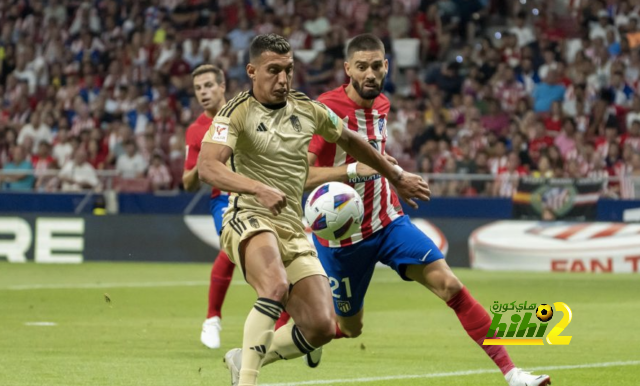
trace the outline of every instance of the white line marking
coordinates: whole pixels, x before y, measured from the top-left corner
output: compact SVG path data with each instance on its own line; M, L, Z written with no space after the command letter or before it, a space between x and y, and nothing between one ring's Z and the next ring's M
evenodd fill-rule
M16 285L4 287L0 287L0 291L5 290L15 291L49 289L87 289L110 288L143 288L166 287L208 286L210 281L163 281L161 282L124 282L102 283L88 283L66 284L32 284ZM373 277L373 282L378 284L397 283L402 283L401 279L397 277L387 278L377 278ZM248 285L244 280L234 280L230 285Z
M156 287L189 286L204 286L210 283L207 281L168 281L166 282L132 282L110 283L89 283L67 284L43 284L21 285L16 285L3 288L0 288L0 290L11 290L16 291L27 290L50 289L80 289L103 288L133 288ZM240 284L240 282L232 282L232 284Z
M24 325L27 326L57 326L57 323L53 322L25 322Z
M494 373L500 372L498 369L479 369L472 370L412 375L403 375L359 378L343 379L319 380L285 383L277 383L265 384L262 386L291 386L314 385L319 385L343 383L363 383L390 380L420 379L433 378L437 378ZM610 362L575 365L551 366L545 366L528 369L532 371L547 370L561 370L587 368L596 368L622 366L629 366L640 365L640 361L620 361L618 362Z

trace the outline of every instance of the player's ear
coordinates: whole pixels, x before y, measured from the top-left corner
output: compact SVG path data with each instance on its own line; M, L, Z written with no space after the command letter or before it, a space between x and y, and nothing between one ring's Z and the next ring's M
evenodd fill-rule
M387 73L388 75L389 67L388 58L384 60L385 75L385 77Z
M219 84L219 86L222 90L222 92L226 92L226 83L224 80L223 82Z
M246 67L246 70L247 74L252 81L255 80L256 74L256 68L252 63L248 63Z
M345 72L349 78L350 76L351 78L350 71L350 65L348 61L345 61L344 64L344 68Z

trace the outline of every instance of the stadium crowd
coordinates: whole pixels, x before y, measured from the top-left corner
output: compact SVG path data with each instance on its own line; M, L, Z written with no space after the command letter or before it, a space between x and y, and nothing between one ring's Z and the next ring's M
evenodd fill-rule
M383 38L391 68L384 90L393 103L387 123L387 150L406 170L437 174L485 174L485 180L463 181L431 180L434 195L512 195L516 177L527 175L545 177L616 177L605 187L612 197L631 197L635 193L627 178L640 176L640 0L521 0L517 3L506 0L331 0L320 2L308 0L93 0L51 0L45 1L11 0L0 3L0 167L0 187L5 190L72 191L105 187L95 170L114 170L116 189L135 191L179 189L183 164L185 129L201 112L192 94L190 72L200 63L212 63L225 70L227 99L249 87L244 70L249 42L257 34L274 32L285 36L297 53L294 87L313 97L347 82L343 67L345 43L352 35L369 31ZM418 42L412 66L397 56L409 54L396 48L404 41ZM35 175L19 174L21 170L35 170Z

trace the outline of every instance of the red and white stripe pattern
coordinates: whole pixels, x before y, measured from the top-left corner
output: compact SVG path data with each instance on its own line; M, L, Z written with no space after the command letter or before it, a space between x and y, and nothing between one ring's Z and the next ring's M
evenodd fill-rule
M547 226L538 226L526 232L529 233L556 239L570 241L582 241L610 237L639 237L636 235L640 234L640 224L632 224L605 222L599 223L583 223L569 224L565 223Z
M344 89L345 85L321 95L318 100L326 105L332 110L343 120L345 128L356 132L371 144L375 149L384 154L384 150L387 136L386 129L386 120L390 106L388 99L383 95L377 97L372 108L364 108L354 103L347 95ZM370 178L365 181L353 181L348 183L362 196L365 212L364 219L359 231L350 238L339 242L319 239L322 245L330 247L343 247L354 244L370 236L392 222L403 214L397 195L390 187L389 183L382 175L375 178ZM352 163L356 161L335 144L326 142L322 137L315 135L310 144L309 151L317 155L316 166L323 167L339 166Z

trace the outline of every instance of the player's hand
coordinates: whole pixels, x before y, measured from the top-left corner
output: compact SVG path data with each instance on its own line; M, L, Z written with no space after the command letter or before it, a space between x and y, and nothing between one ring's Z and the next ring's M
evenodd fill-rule
M398 161L393 157L387 154L383 154L384 158L389 162L394 165L398 165Z
M257 190L255 195L258 202L266 208L270 210L273 215L279 215L286 206L287 205L287 201L285 193L276 188L274 188L264 184L261 184Z
M374 175L379 174L376 170L361 162L358 162L356 166L356 173L357 173L359 177L368 177Z
M425 201L429 201L431 193L428 184L421 176L406 172L402 172L400 179L395 182L394 185L399 196L408 204L415 209L419 208L417 204L413 199L416 198Z

